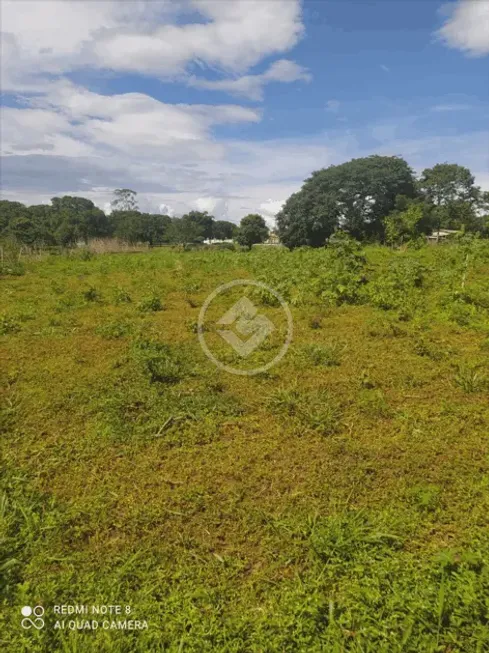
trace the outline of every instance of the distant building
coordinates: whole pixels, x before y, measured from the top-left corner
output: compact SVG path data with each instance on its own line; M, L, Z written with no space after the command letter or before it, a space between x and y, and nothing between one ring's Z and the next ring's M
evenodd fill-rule
M455 235L461 232L458 230L441 229L436 231L432 234L427 237L428 242L432 243L436 243L444 241Z
M280 245L280 241L279 237L276 232L272 231L271 231L269 235L269 238L262 244L267 245Z

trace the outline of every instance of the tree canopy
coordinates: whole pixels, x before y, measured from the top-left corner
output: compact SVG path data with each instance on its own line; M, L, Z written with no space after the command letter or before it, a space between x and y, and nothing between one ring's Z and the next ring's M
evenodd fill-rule
M483 199L483 195L479 187L475 186L475 179L468 168L456 164L442 163L426 169L422 172L418 185L420 192L433 206L433 227L436 231L443 227L447 228L458 229L463 226L471 230L476 230L482 226L477 214L477 209Z
M224 220L218 220L213 223L212 230L212 239L222 240L231 239L235 238L238 232L238 226L234 223Z
M133 211L138 210L137 196L137 192L130 189L123 188L125 189L114 189L114 198L111 205L113 211Z
M279 237L284 244L291 248L305 245L322 246L340 228L357 239L396 243L420 237L442 227L487 233L487 218L484 214L489 207L488 193L483 193L474 183L474 178L468 169L458 165L445 163L425 169L418 180L405 160L399 157L373 155L316 171L304 183L300 191L290 197L276 217Z
M270 233L262 216L258 214L249 214L241 220L236 239L239 244L245 247L251 248L252 245L264 242Z
M168 234L170 242L179 245L186 245L198 242L203 242L204 238L204 226L187 214L179 218L173 218L170 225Z
M399 157L373 155L365 158L354 159L341 165L333 166L312 173L299 192L291 196L277 216L278 233L283 243L290 247L305 245L318 246L323 245L327 239L339 226L358 239L375 238L382 238L384 233L383 218L394 209L397 194L413 198L416 194L415 175L405 160Z

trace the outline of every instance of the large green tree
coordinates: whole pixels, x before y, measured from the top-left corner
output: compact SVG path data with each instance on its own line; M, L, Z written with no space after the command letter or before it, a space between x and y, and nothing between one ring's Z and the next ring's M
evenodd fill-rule
M340 208L332 195L328 194L320 196L314 188L308 187L292 195L287 201L281 211L277 214L276 219L277 230L280 240L286 247L293 248L305 245L315 247L323 246L328 238L332 235L338 225L340 216Z
M223 240L230 239L234 238L237 234L238 230L238 226L236 224L229 221L219 220L215 221L212 227L212 239Z
M117 238L129 243L147 243L151 246L158 245L168 241L168 233L171 223L171 218L165 215L144 213L133 211L113 211L110 218L113 228L113 235Z
M171 224L171 219L168 215L144 213L142 216L142 226L143 242L147 242L150 246L154 246L169 242L169 231Z
M110 215L110 220L114 237L131 244L143 241L142 220L142 214L136 210L114 210Z
M6 236L10 225L15 220L21 218L28 218L28 209L23 203L7 200L0 200L0 236Z
M475 180L469 169L458 164L442 163L423 170L418 182L418 186L422 194L434 206L434 229L437 233L442 227L457 229L463 227L470 229L477 229L477 206L480 196L480 189L475 186Z
M207 211L199 212L201 211L191 211L181 217L188 221L195 224L200 230L200 234L203 239L208 239L212 238L213 231L214 217L209 215Z
M89 238L109 236L111 230L110 223L106 215L102 210L95 206L93 202L85 198L73 196L64 196L52 198L52 221L54 230L62 244L69 245L81 240L88 242Z
M173 218L167 232L168 236L169 242L185 246L189 244L203 242L204 238L204 227L187 214L179 218Z
M114 196L111 206L113 211L138 211L137 192L126 188L122 189L115 189L113 194Z
M357 238L373 238L382 239L384 234L384 225L383 218L394 209L397 195L416 197L416 188L413 172L405 160L399 157L373 155L368 157L355 159L340 165L330 167L314 172L305 182L301 190L289 199L277 216L277 228L281 240L287 247L297 247L302 245L321 246L338 226Z
M37 205L28 207L18 202L13 202L6 200L0 201L0 236L9 236L26 245L43 244L55 244L54 229L52 222L52 207L48 205Z
M36 226L36 238L39 244L48 245L56 245L55 228L53 210L53 206L46 204L27 206L27 210L29 217Z
M239 244L245 247L251 248L252 245L264 242L270 233L262 216L258 214L249 214L241 220L236 239Z

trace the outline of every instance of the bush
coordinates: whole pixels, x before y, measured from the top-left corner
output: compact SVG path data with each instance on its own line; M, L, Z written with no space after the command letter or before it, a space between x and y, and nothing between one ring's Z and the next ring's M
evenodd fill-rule
M83 296L86 302L100 302L102 298L100 293L96 288L92 287L89 288L89 289L83 292Z
M13 239L10 238L0 241L0 276L22 276L25 272L25 266L20 262L20 257L22 246Z
M455 382L466 394L481 392L489 387L488 378L480 371L481 365L471 364L458 364L457 371L455 377Z
M5 335L13 333L19 332L21 329L20 325L16 319L11 317L5 316L0 316L0 335Z
M131 303L132 299L128 292L122 288L118 288L116 291L115 296L115 303L118 304L127 303Z
M162 343L149 340L142 340L137 342L134 348L135 355L145 374L149 379L151 383L160 383L171 384L176 383L183 379L187 371L185 363L182 359L169 345Z
M156 294L143 299L140 303L138 307L139 311L144 312L157 312L163 310L164 308L160 298Z

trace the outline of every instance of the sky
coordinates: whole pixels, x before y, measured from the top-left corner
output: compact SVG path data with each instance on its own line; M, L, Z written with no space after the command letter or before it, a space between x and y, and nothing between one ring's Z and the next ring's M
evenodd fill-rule
M431 0L44 0L1 0L0 141L2 198L31 204L48 203L54 195L84 195L108 211L114 188L126 187L137 191L141 210L179 215L191 209L207 210L217 218L237 222L248 213L261 213L272 227L275 213L315 170L369 154L402 155L417 173L439 162L453 162L470 167L478 185L489 191L489 0L459 0L446 4Z

